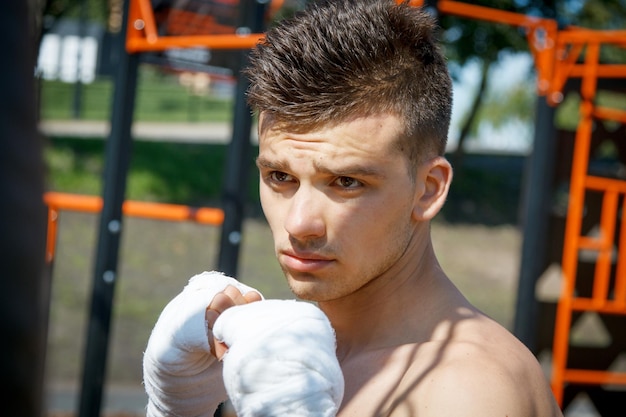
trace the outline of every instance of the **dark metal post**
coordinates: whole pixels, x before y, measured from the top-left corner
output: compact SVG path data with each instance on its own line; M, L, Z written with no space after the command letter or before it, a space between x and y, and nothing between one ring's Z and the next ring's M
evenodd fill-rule
M514 327L514 334L534 353L536 346L536 336L538 305L535 294L536 283L542 273L546 263L547 255L548 226L553 182L556 142L554 124L554 117L555 109L547 103L545 97L538 97L536 108L536 117L533 150L527 161L524 176L524 189L522 213L523 223L523 238Z
M21 0L3 1L0 16L0 46L5 64L0 67L0 266L0 332L2 339L0 350L0 389L2 393L2 416L41 417L45 411L43 397L47 321L49 302L49 278L44 267L46 239L46 210L42 199L45 171L42 153L44 143L37 129L34 72L36 61L36 45L38 28L34 26L34 2Z
M76 79L74 84L73 97L72 114L73 118L78 119L81 117L82 98L83 90L82 77L83 75L81 65L83 60L82 45L82 41L85 35L85 29L87 21L87 0L80 0L80 11L78 23L78 37L79 41L77 53Z
M129 166L132 143L131 130L135 98L138 64L138 55L128 55L125 50L125 38L129 0L124 0L123 28L117 39L117 69L112 107L111 132L106 145L103 198L103 209L101 214L95 267L86 347L83 368L82 388L79 413L79 417L94 417L100 414L106 366L110 327L115 286L117 278L118 254L122 228L122 205L125 196L126 178Z
M222 207L225 213L224 222L222 226L217 268L221 271L230 276L236 277L237 273L245 205L248 185L250 149L251 149L250 136L252 125L252 113L246 102L246 93L249 84L247 78L238 72L233 119L233 128L232 139L228 147L222 191ZM238 30L253 33L257 33L265 30L263 22L267 1L261 0L245 0L240 2L240 14L241 24ZM248 51L240 53L240 69L246 65L247 61ZM222 409L220 405L213 416L222 417Z
M248 79L239 73L237 81L233 121L233 136L228 148L223 187L223 208L225 215L224 222L222 226L218 264L218 269L228 275L236 276L238 263L240 244L242 236L242 227L245 204L247 193L251 151L250 137L252 122L252 116L251 111L246 102L246 93L248 86ZM264 31L263 19L267 2L262 0L245 0L240 3L242 23L239 30L257 33ZM247 61L248 51L241 52L241 68Z

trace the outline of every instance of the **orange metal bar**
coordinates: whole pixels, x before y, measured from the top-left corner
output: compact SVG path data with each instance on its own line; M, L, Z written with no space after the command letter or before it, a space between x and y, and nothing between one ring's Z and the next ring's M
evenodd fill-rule
M585 298L579 297L571 300L571 304L570 305L571 311L591 311L601 313L619 315L626 315L626 311L621 304L614 301L609 301L605 302L602 306L599 306L594 299L590 298Z
M561 91L562 91L583 49L583 45L571 45L571 49L569 47L558 39L558 43L556 57L557 61L551 78L548 82L548 89L549 93L547 97L549 102L554 105L560 103L563 99Z
M185 48L202 47L214 49L249 49L253 47L263 39L264 34L237 34L233 33L177 36L159 36L153 10L149 0L132 0L129 8L128 25L126 40L127 53L156 52L172 48ZM282 0L272 2L272 8L282 4Z
M171 48L183 48L204 47L214 49L250 49L263 40L264 36L261 34L240 35L236 34L220 34L218 35L188 36L161 36L152 41L145 38L128 38L126 44L127 51L131 53L160 51Z
M591 118L592 105L584 99L581 103L581 118L576 135L570 186L570 198L565 228L562 263L563 279L563 285L558 303L555 324L553 347L552 381L551 385L556 400L560 406L563 400L563 393L564 375L567 364L567 360L569 340L569 330L571 326L572 299L574 295L577 270L577 259L584 203L584 182L587 169L590 144L593 122Z
M585 187L591 189L601 191L609 190L614 191L620 193L626 193L626 181L610 178L594 176L586 176L585 181Z
M126 46L127 52L132 53L139 51L129 49L128 45L133 43L145 41L144 24L145 20L137 0L130 0L128 15L128 24L126 36ZM154 39L150 39L150 41L154 41Z
M551 388L556 401L561 407L563 403L563 391L564 377L567 360L569 337L569 329L571 325L571 320L572 302L571 298L563 295L569 286L567 282L562 291L561 298L558 303L557 308L553 345L552 367L551 378Z
M601 251L606 247L606 243L602 236L600 238L596 238L584 236L579 237L579 242L578 247L579 249L595 251Z
M124 214L128 216L139 217L170 221L194 221L201 224L222 225L224 218L224 214L221 209L213 208L193 208L181 205L133 201L129 199L123 203L122 209ZM87 212L97 212L101 211L103 203L101 197L51 192L44 193L44 201L48 206L58 210L65 210Z
M618 250L616 272L614 290L614 299L617 307L626 311L626 214L626 196L624 196L622 206L622 213L619 245Z
M583 76L581 88L581 94L583 98L591 102L593 101L596 95L597 80L598 74L598 65L600 53L600 44L596 42L587 44L585 60L585 64L583 72ZM593 107L589 110L593 113Z
M423 6L423 0L411 0L407 3L411 6L415 7L419 7ZM406 0L396 0L396 3L400 4L401 3L405 1Z
M605 384L626 384L626 373L622 373L603 371L599 371L576 369L570 369L565 373L565 377L568 382L585 383L602 385Z
M621 45L626 46L626 30L593 30L577 27L575 28L571 28L564 30L559 33L559 37L565 42L570 43L589 43L587 42Z
M596 106L594 110L594 117L601 119L617 121L623 123L621 124L626 124L626 110L608 108L604 107ZM626 68L625 73L626 75Z
M99 212L102 208L102 200L100 197L84 195L70 194L54 192L46 192L44 195L44 203L57 210L61 209L65 210L85 212Z
M440 12L462 17L487 21L495 23L509 24L510 25L524 27L541 26L543 23L550 22L550 20L496 9L488 7L469 4L461 2L445 0L439 0L437 5Z
M612 65L607 64L603 65L597 65L597 73L598 77L609 78L624 78L626 73L626 65ZM586 67L582 65L576 65L571 68L570 76L578 78L585 76Z
M47 233L46 248L46 262L51 263L54 258L56 250L57 235L58 225L58 212L54 207L49 207L48 210Z
M540 95L546 95L551 88L553 82L550 80L554 77L554 73L559 68L555 66L555 47L558 34L558 24L554 21L544 21L542 27L537 26L528 29L527 36L527 40L531 52L533 56L537 73L537 90Z
M158 36L157 27L154 17L152 6L150 0L136 0L140 12L141 18L143 25L137 20L133 20L133 26L135 29L139 29L138 24L139 22L139 26L143 26L143 31L144 29L148 42L155 42Z
M594 302L597 306L603 306L607 300L609 289L610 278L615 226L617 216L618 198L618 193L607 190L604 195L601 212L600 222L601 248L597 256L592 291Z

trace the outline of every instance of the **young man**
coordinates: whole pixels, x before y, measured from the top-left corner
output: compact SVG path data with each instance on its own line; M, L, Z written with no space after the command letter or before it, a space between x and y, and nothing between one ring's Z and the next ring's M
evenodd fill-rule
M265 41L254 50L248 74L251 81L249 101L259 113L259 157L261 203L273 234L277 258L296 297L316 302L332 323L337 339L337 355L345 381L345 392L338 416L503 416L561 416L536 358L509 332L473 307L455 287L438 264L431 240L429 223L443 206L452 178L452 168L444 156L451 109L451 83L444 58L436 43L434 21L423 11L391 0L325 1L268 31ZM260 298L230 285L213 298L206 313L209 330L224 309ZM219 358L227 347L212 340Z

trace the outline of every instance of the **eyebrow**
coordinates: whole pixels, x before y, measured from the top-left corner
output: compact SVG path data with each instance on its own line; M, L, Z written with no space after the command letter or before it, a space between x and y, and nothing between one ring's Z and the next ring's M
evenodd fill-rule
M262 156L258 156L256 159L256 164L259 169L263 168L268 169L279 171L289 171L289 164L285 162L276 161L272 161Z
M314 162L314 164L317 170L324 173L338 176L355 177L383 178L384 174L379 170L371 167L367 167L360 165L348 165L331 169Z
M378 169L370 167L365 167L361 165L348 165L331 169L316 162L314 162L315 169L322 173L336 176L357 177L366 177L382 179L386 176ZM272 161L262 156L256 157L256 164L258 168L289 172L291 167L288 163L280 161Z

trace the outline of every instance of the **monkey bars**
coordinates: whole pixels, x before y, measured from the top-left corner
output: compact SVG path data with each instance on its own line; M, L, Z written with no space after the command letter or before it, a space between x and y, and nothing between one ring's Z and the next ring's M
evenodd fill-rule
M121 209L125 216L176 222L191 221L201 224L219 226L223 223L224 217L223 210L216 208L209 208L205 207L197 208L182 205L125 200ZM102 197L54 192L45 192L44 201L48 208L48 216L46 256L46 261L51 264L55 258L59 211L73 211L89 213L101 213L103 205Z
M134 0L130 4L128 19L132 23L128 29L126 41L126 49L128 53L150 52L161 51L171 48L185 48L202 47L214 49L250 49L264 36L260 33L250 33L250 28L237 28L230 26L221 25L209 16L202 17L202 29L206 32L180 35L159 35L151 0ZM173 25L181 28L180 32L189 32L188 26L189 22L199 18L197 14L174 9L175 14L171 17L177 21ZM273 0L270 4L270 13L277 11L283 4L283 0Z

